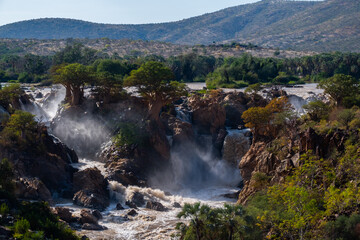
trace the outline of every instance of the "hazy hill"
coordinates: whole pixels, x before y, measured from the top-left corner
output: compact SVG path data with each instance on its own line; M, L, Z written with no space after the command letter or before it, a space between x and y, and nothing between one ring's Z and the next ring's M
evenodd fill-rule
M244 42L250 42L264 46L319 51L331 51L335 50L348 51L360 51L360 0L329 0L321 2L274 0L264 0L253 4L247 4L229 8L216 12L175 22L156 24L128 25L100 24L68 19L39 19L19 22L6 25L0 27L0 38L15 38L22 39L26 38L49 39L82 38L98 38L107 37L113 39L136 39L165 41L180 44L209 44L215 42L237 41Z

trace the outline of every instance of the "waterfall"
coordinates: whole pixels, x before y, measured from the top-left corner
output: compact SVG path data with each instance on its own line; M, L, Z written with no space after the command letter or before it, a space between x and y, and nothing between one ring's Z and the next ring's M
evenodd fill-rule
M175 107L176 115L177 118L184 122L191 123L192 121L192 117L191 112L185 109L178 106L179 107Z

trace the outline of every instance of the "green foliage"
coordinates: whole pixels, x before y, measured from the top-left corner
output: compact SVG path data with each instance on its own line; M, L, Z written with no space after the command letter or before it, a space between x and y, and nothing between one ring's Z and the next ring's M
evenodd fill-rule
M1 204L0 209L0 216L1 214L4 218L5 217L9 214L9 210L10 212L8 205L6 203L2 203L4 204Z
M10 148L17 148L20 150L30 150L34 151L39 150L41 151L43 147L41 140L41 132L36 121L34 119L34 115L23 111L18 110L13 114L12 114L8 120L4 123L4 129L0 133L0 145Z
M53 76L55 83L59 83L63 85L66 89L66 93L65 100L67 102L72 104L70 105L79 105L83 98L83 88L86 83L93 83L93 75L92 68L83 65L78 63L74 63L67 65L62 65L55 68Z
M303 107L307 112L311 120L316 121L325 120L327 119L329 115L330 107L329 105L320 100L315 100L317 101L313 101L303 106Z
M2 159L2 160L0 163L0 177L1 175L0 182L0 197L5 198L10 198L13 193L14 187L13 180L14 174L13 176L13 171L12 167L10 163L7 159ZM5 210L5 206L2 205L1 208L2 210L4 208Z
M133 123L122 123L117 127L119 128L118 133L114 136L114 140L117 146L132 145L140 145L144 143L145 137L145 136L141 128L137 125Z
M326 235L328 239L350 240L359 240L360 238L358 227L360 223L360 215L356 214L352 214L351 216L342 215L338 217L335 221L328 222L325 227L326 231Z
M287 100L288 99L284 97L280 97L282 98L277 98L272 100L267 106L263 107L253 107L243 112L242 117L244 120L246 127L251 128L253 132L255 137L260 135L263 136L271 136L275 137L278 133L278 128L284 125L285 122L292 117L291 107Z
M260 91L262 90L262 85L261 83L258 83L250 85L245 89L245 93L247 93L252 94L252 93L256 94Z
M14 230L15 234L20 235L22 235L26 233L30 230L30 225L29 221L26 220L26 219L20 218L22 219L17 220L15 224L14 225Z
M225 204L223 208L211 208L206 205L201 205L199 202L194 204L185 204L182 210L177 217L187 219L190 221L188 225L180 222L177 227L180 233L181 239L185 239L190 240L195 239L199 240L214 239L227 239L232 240L239 239L261 239L261 235L255 223L254 219L247 215L243 207L239 205L233 205Z
M353 77L348 75L341 74L337 74L332 77L322 81L319 83L319 87L323 89L325 93L329 95L334 102L338 105L343 105L345 97L346 98L352 98L356 97L356 95L360 94L359 82Z
M7 86L0 89L0 105L2 106L9 111L12 110L9 105L15 102L17 102L22 92L21 87L20 89L20 84L11 84Z
M53 215L47 203L41 202L27 203L23 202L21 206L19 215L25 219L30 223L30 229L34 231L43 231L45 238L57 239L78 240L79 238L74 231L69 228L65 223L59 222L57 216Z
M173 102L175 100L182 96L187 94L187 91L185 89L185 85L175 81L171 81L174 77L172 71L162 63L158 62L150 61L142 65L139 69L131 71L130 76L124 80L124 86L132 86L137 88L137 92L148 102L149 106L149 115L150 119L158 120L160 111L162 107Z

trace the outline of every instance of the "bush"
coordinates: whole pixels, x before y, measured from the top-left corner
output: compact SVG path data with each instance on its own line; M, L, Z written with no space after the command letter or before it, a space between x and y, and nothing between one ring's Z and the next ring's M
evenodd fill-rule
M329 239L334 239L351 240L360 239L359 230L357 229L359 224L360 224L360 215L356 214L354 214L350 216L346 216L344 215L340 216L334 221L328 222L325 227L326 234Z
M14 225L14 229L15 235L22 235L26 233L30 230L30 225L29 221L28 221L25 219L21 218L19 221L18 219Z
M136 124L132 123L120 123L118 127L119 129L117 135L115 135L114 140L117 146L132 145L139 145L143 143L145 137L141 129Z

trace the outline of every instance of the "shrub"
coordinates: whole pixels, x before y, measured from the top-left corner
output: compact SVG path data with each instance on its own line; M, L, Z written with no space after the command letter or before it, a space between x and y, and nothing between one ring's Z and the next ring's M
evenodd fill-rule
M340 216L334 221L328 222L325 227L325 231L328 238L331 239L336 239L351 240L360 239L360 237L358 227L360 223L360 215L356 214L354 214L350 216L346 216L344 215Z
M130 145L138 144L136 145L138 145L143 143L145 137L140 127L133 123L120 123L118 127L119 127L119 129L117 135L115 135L114 140L117 146Z

